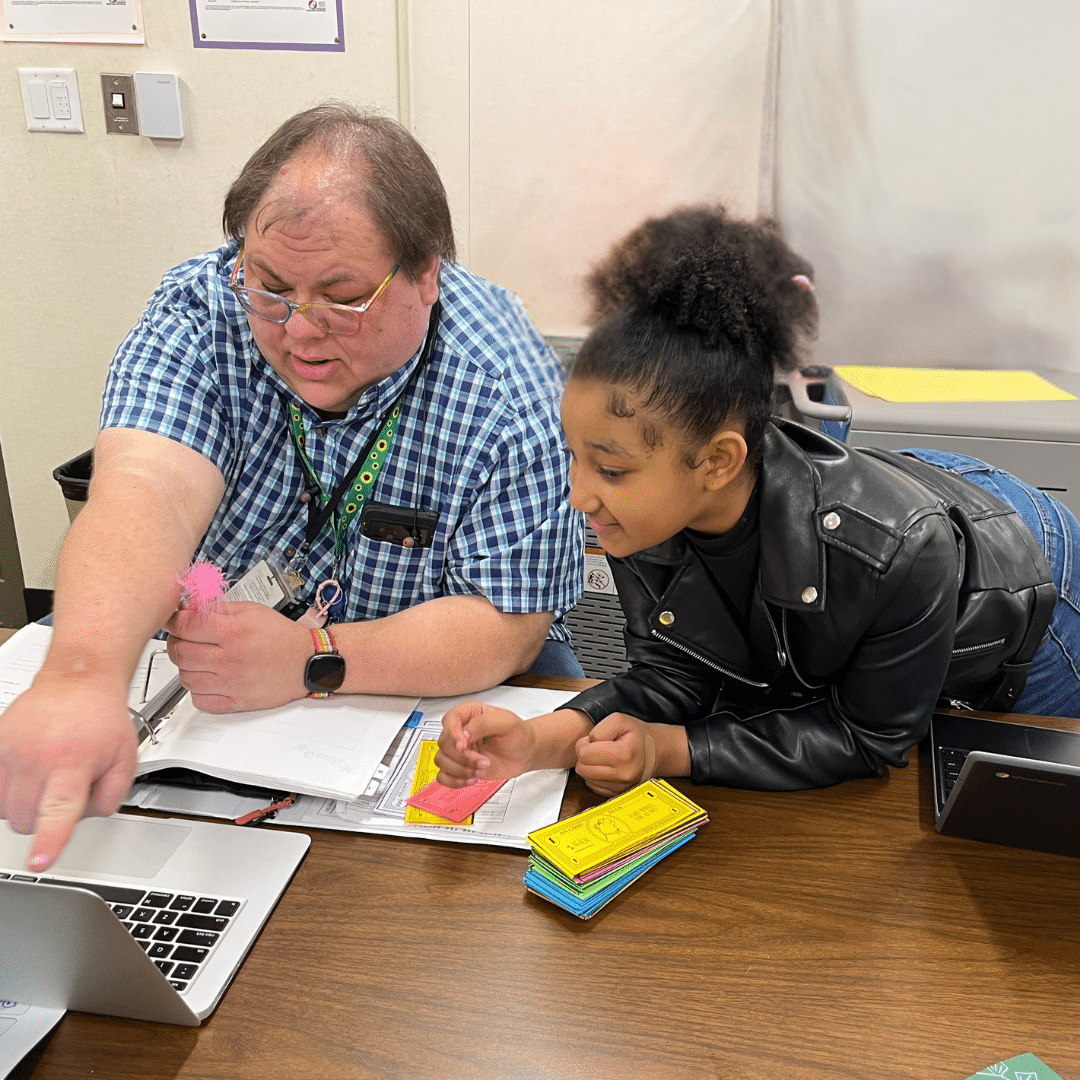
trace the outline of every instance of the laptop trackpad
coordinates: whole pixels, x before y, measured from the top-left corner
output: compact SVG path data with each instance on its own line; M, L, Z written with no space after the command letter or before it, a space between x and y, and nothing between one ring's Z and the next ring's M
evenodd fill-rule
M157 874L191 831L190 827L146 818L111 817L85 819L79 823L72 838L50 871L95 872L134 877L151 878Z

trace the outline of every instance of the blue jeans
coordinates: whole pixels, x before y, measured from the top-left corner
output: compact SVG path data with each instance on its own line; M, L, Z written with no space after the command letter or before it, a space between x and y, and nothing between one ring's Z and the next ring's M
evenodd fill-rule
M1037 715L1080 717L1080 570L1074 560L1074 554L1080 551L1080 522L1064 505L1045 493L1012 475L977 459L948 452L915 449L903 451L927 463L950 471L977 485L1015 509L1041 547L1050 567L1058 598L1048 630L1034 657L1024 689L1014 707L1013 712Z
M584 677L584 673L569 643L547 639L540 653L529 670L528 674L569 676Z

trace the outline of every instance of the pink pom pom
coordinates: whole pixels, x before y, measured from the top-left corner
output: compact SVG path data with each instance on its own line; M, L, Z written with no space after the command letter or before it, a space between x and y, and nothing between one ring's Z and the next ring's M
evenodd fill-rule
M208 561L199 558L179 580L184 590L182 604L189 610L196 612L207 609L212 609L223 597L227 588L224 576L218 568Z

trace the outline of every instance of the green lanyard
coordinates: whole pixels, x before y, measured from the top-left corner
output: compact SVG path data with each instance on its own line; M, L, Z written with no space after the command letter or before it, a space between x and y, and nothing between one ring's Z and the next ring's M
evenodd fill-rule
M441 313L441 302L436 299L429 316L428 327L419 362L397 400L382 416L381 431L368 444L331 495L324 491L305 449L305 437L302 414L298 406L281 395L288 417L289 433L307 480L306 491L310 500L305 542L297 557L306 557L314 540L330 518L335 517L334 560L330 578L320 584L316 593L316 605L324 614L332 603L340 604L343 593L337 574L345 549L345 539L353 518L360 512L368 500L394 436L402 410L402 404L414 381L423 373L433 356ZM323 597L323 589L337 592L333 599ZM298 574L292 569L293 576L302 584ZM336 508L344 501L344 505L339 514Z
M296 403L288 402L291 436L309 483L308 491L317 494L322 513L309 515L307 542L308 547L331 514L335 515L334 572L340 563L345 547L345 539L352 521L369 497L394 436L401 411L403 395L394 404L385 418L381 431L371 445L347 492L338 491L335 498L325 492L306 453L302 414ZM344 501L339 513L330 504L337 505Z

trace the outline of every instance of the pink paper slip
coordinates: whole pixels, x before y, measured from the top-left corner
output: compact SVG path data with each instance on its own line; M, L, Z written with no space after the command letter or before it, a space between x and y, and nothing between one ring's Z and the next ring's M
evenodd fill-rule
M504 780L478 780L475 785L456 789L450 788L433 781L406 800L407 804L456 822L462 822L484 803L490 799L504 784Z

